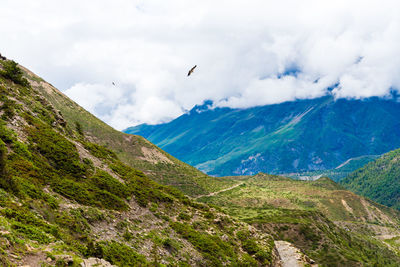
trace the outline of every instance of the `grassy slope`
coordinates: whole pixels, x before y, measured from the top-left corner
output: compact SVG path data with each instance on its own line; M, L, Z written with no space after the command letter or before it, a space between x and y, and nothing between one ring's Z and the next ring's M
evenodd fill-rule
M347 177L341 181L342 185L348 189L358 194L368 197L373 200L382 204L398 209L400 209L400 179L399 181L400 173L400 150L398 149L387 153L378 159L353 172Z
M298 181L283 177L261 174L251 177L242 177L230 178L240 180L241 185L231 190L222 192L213 196L203 197L198 200L223 207L227 213L244 221L255 225L260 228L274 233L275 239L286 239L304 250L307 255L320 262L330 265L356 266L358 261L366 261L370 264L382 260L379 255L375 255L375 251L386 255L390 255L381 241L369 238L370 235L379 235L381 230L398 234L399 216L398 212L363 198L345 190L339 185L327 178L322 178L314 182ZM343 229L352 229L353 235ZM337 225L331 222L335 221Z
M119 158L124 162L130 166L139 169L155 180L166 185L172 185L178 188L188 195L194 196L218 190L231 185L231 181L219 178L212 178L204 174L191 166L180 161L163 151L140 136L130 135L117 131L100 120L88 112L64 95L51 85L47 83L31 72L26 69L24 70L33 82L32 86L52 104L56 109L60 111L65 119L71 127L75 127L76 122L80 124L85 135L94 142L105 146L115 151Z
M43 88L31 88L18 74L12 81L0 72L0 260L0 266L20 266L26 264L33 266L64 266L71 258L75 267L86 257L102 258L119 266L157 266L161 263L172 266L220 266L229 264L243 266L267 264L274 260L273 241L271 237L208 206L194 202L174 188L157 184L141 172L123 163L114 151L93 142L93 132L112 140L117 140L108 147L124 144L110 127L102 128L102 123L60 94L55 98L63 98L68 106L62 108L61 114L54 107ZM66 117L77 113L90 121L83 126L84 132ZM89 133L89 126L96 129ZM8 63L0 60L0 66ZM41 81L31 76L30 80ZM130 140L126 145L134 146ZM184 169L190 167L182 165Z

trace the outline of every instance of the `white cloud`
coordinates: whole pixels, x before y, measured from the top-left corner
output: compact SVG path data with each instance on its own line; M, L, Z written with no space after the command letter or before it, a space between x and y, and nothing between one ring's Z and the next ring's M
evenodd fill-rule
M400 88L400 4L396 1L349 1L285 0L281 1L241 0L236 1L154 0L81 1L21 0L3 0L0 9L0 52L28 67L62 90L81 105L113 126L119 129L143 122L154 123L168 120L209 98L219 105L234 107L247 107L320 96L326 93L326 88L340 83L333 93L338 97L351 97L386 96L390 90ZM186 72L195 64L199 65L193 75L186 78Z

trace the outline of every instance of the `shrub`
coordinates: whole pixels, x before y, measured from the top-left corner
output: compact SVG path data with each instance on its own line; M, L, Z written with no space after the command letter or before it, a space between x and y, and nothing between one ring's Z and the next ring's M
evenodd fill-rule
M0 139L0 188L2 188L9 192L16 194L18 193L20 189L19 185L16 181L9 173L7 167L8 167L7 158L7 148L4 142Z
M217 237L213 237L208 234L199 232L193 229L191 226L177 222L173 222L169 224L176 232L186 239L203 254L203 256L209 260L214 266L222 266L221 259L225 261L226 255L233 256L235 255L228 245L226 245Z
M33 215L29 210L23 208L18 210L10 209L11 208L6 208L2 210L1 211L1 215L2 215L10 219L13 219L24 224L29 225L39 226L43 227L47 227L47 224L42 220Z
M86 149L89 150L92 155L98 158L103 159L110 160L112 161L117 160L117 157L115 153L111 150L105 147L94 143L87 142L83 143L83 144Z
M242 248L251 255L252 255L256 254L259 250L259 248L256 242L252 239L247 239L242 242Z
M81 124L79 122L75 122L76 129L79 135L84 136L84 135Z
M96 174L91 178L91 182L92 184L100 189L105 190L115 195L123 198L128 196L129 195L128 191L127 186L123 184L106 172L102 170L97 170Z
M14 117L15 113L15 101L11 100L4 96L1 100L3 103L3 104L0 108L3 112L1 119L6 120L10 120Z
M32 240L38 241L38 242L43 244L47 244L50 242L50 238L44 233L37 228L25 225L21 223L17 222L16 222L11 225L12 226L10 227L18 232L23 234L28 238Z
M179 248L179 244L176 240L169 238L167 238L162 241L162 243L163 247L171 252L178 251L180 247Z
M250 232L246 230L241 230L236 233L237 238L241 241L243 250L250 254L251 255L255 255L256 259L262 263L264 264L268 264L270 262L271 258L271 253L262 249L251 236Z
M90 223L92 223L100 221L105 220L106 217L104 213L100 210L96 208L90 207L83 213L84 218Z
M55 181L52 185L54 191L68 198L76 201L81 204L100 207L108 209L121 210L127 210L128 206L122 199L115 195L107 191L97 188L90 184L86 184L85 182L76 182L69 179L64 179Z
M29 159L33 158L28 148L25 144L18 141L15 141L12 146L13 151L17 154L24 158Z
M165 192L174 192L171 189L164 186L159 185L144 175L142 172L125 165L119 161L114 161L110 166L111 169L118 174L125 180L130 194L134 194L135 198L139 205L146 207L149 201L156 202L164 202L171 203L175 200L168 194Z
M68 212L64 211L65 212L60 212L55 219L56 223L66 229L72 234L77 237L85 237L85 234L90 231L90 227L87 221L83 216L82 211L79 209L73 209Z
M69 174L77 178L81 178L86 172L85 168L80 161L79 154L74 144L45 124L34 121L34 126L27 129L29 136L29 140L32 146L32 149L45 157L54 168L65 174Z
M4 122L0 120L0 138L4 143L9 144L10 144L16 141L17 140L15 136L14 132L6 127Z
M86 171L86 176L89 176L93 174L95 170L95 167L93 163L90 159L86 158L83 158L82 163L83 161L83 165Z
M115 265L122 266L122 267L129 266L151 266L146 260L144 256L139 254L129 246L114 241L106 243L104 242L99 243L96 247L97 256L101 256L101 257Z
M301 234L305 237L306 240L309 240L314 242L318 242L320 239L320 237L316 234L315 230L310 227L307 225L302 224L300 227L299 232Z
M18 210L7 208L1 210L0 214L5 217L11 220L12 224L11 225L12 229L24 235L30 239L35 240L41 243L48 243L51 239L43 232L49 233L56 234L56 229L48 224L43 220L35 216L31 211L23 207Z
M22 70L18 67L18 64L14 61L4 61L2 62L3 68L4 69L0 71L0 75L1 75L7 79L11 79L14 83L19 84L25 86L29 86L29 81L28 83L27 79L23 78L23 74Z
M100 191L95 191L94 198L99 201L95 204L97 205L108 209L121 210L128 210L129 206L120 198L117 196L113 194L103 190L98 190Z
M126 230L123 235L124 240L129 242L133 237L133 234L131 233L127 230Z
M240 267L249 267L258 266L258 264L256 260L254 258L247 254L244 254L241 259L238 265Z
M7 149L3 141L0 138L0 177L5 177L6 173L6 163Z
M178 219L188 221L191 219L191 216L185 212L181 212L178 216Z
M79 203L86 205L94 205L94 202L92 198L92 194L87 190L86 186L82 183L78 183L68 179L62 179L64 180L59 180L54 182L52 185L53 190L58 193L70 199L72 199L78 202Z

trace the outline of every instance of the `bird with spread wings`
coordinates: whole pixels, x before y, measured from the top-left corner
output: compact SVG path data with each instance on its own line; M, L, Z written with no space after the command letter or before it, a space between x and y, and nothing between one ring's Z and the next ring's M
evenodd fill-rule
M188 76L189 76L193 73L194 69L198 66L196 64L195 66L190 69L187 75Z

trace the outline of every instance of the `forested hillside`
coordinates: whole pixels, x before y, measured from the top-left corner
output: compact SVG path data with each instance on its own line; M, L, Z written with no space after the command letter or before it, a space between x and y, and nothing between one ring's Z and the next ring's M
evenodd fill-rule
M344 187L356 193L367 197L377 202L400 210L400 150L398 149L387 153L375 161L371 162L363 167L355 171L341 181Z

